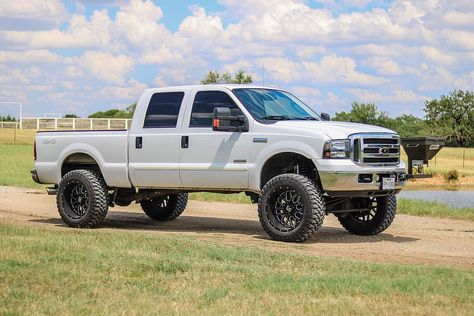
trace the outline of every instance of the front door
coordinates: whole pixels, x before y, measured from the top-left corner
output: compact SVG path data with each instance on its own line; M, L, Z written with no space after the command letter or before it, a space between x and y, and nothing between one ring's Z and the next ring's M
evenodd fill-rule
M224 91L202 90L190 96L194 100L186 115L182 131L185 142L180 155L180 173L183 186L189 188L236 189L244 189L248 187L248 172L250 156L250 138L249 133L229 132L218 132L212 130L212 114L215 107L228 107L235 113L243 114L236 103L228 93Z

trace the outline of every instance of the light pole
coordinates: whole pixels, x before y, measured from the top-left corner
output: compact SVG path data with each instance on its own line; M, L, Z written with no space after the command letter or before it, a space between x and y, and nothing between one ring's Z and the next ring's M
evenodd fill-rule
M23 118L22 112L23 112L22 108L22 104L21 102L13 101L3 101L1 102L0 103L1 104L15 104L19 105L20 113L19 121L20 131L22 128L22 116Z

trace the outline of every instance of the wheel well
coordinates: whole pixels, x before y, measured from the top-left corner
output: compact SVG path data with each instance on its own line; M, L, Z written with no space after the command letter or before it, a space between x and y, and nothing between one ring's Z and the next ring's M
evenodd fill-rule
M100 168L96 160L91 156L87 154L83 153L76 153L67 157L64 161L61 168L61 175L62 177L69 172L73 170L82 169L93 170L98 172L102 175Z
M266 161L263 167L261 172L260 183L261 188L271 179L276 176L281 174L290 173L302 174L312 180L317 184L320 185L320 181L317 169L312 160L300 154L289 152L280 153L273 156Z

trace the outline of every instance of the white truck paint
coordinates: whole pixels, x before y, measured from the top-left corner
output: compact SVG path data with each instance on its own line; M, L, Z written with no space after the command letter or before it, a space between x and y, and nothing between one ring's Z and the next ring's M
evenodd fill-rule
M387 195L399 192L406 180L404 163L399 159L399 139L395 132L381 127L352 123L324 121L298 100L282 90L243 85L198 85L150 89L146 90L139 99L129 131L79 131L38 132L36 139L36 157L33 178L40 183L58 185L68 171L80 168L97 167L110 190L132 189L136 192L147 190L173 190L177 192L206 191L253 192L254 197L262 192L263 185L270 179L265 179L265 174L275 175L267 169L273 156L285 153L306 159L315 172L313 181L318 185L327 198ZM217 105L234 103L230 108L239 111L244 131L218 131L210 126L194 126L210 118L208 113L194 112L193 105L206 107L213 106L204 97L226 99ZM341 140L348 146L342 159L328 159L322 155L328 141ZM262 119L261 110L279 114L280 108L297 115L307 113L307 118L273 115ZM180 98L177 115L168 113L166 107L172 107L165 98ZM150 119L151 124L172 121L173 126L146 126L146 118ZM154 107L155 97L161 114L146 113ZM336 142L330 145L331 157L333 145L335 155L341 143ZM383 181L383 177L395 177L394 182ZM296 161L293 166L297 174L300 166ZM260 106L256 97L262 95ZM286 169L284 173L293 172Z

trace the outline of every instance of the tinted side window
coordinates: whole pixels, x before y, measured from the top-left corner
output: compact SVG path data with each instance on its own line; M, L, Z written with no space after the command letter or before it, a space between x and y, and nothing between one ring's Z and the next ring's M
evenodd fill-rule
M184 92L164 92L162 93L157 93L153 94L148 107L145 118L144 124L144 128L165 127L172 128L176 127L179 112L184 95Z
M233 113L239 115L243 114L241 111L232 99L227 93L220 91L201 91L196 94L193 105L192 110L190 121L190 127L212 127L212 115L215 107L229 107Z

